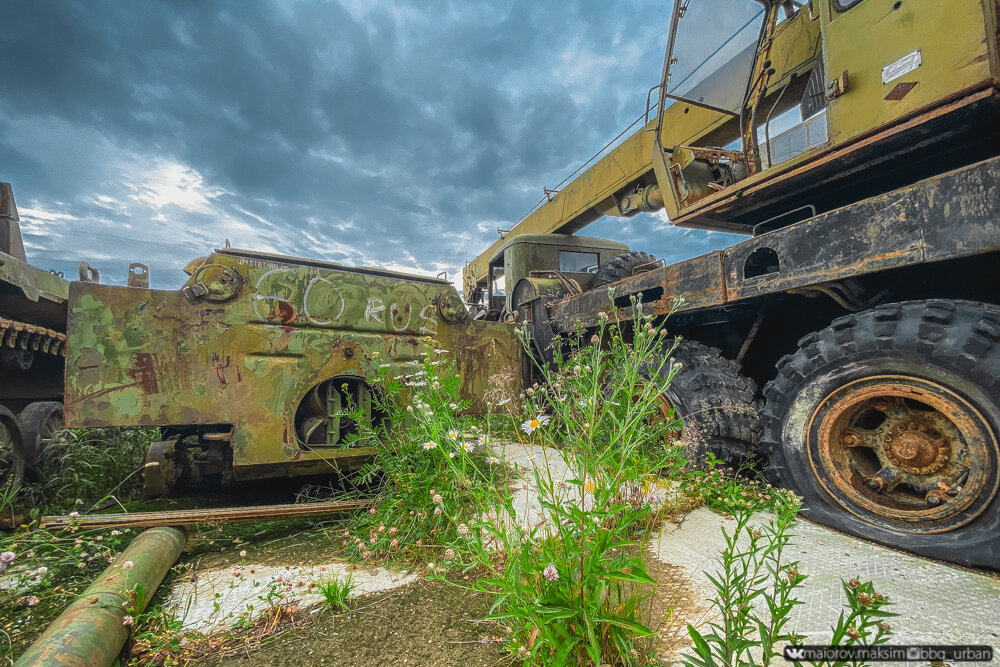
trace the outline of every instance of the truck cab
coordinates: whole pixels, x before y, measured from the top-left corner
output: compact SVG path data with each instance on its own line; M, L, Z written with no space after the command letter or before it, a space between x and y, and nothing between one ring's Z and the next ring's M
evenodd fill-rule
M490 259L487 286L487 319L513 319L519 305L518 294L522 299L527 291L537 291L541 281L555 281L567 293L578 293L591 289L598 268L616 256L629 251L629 246L623 243L591 237L555 234L524 234L513 236L506 240Z

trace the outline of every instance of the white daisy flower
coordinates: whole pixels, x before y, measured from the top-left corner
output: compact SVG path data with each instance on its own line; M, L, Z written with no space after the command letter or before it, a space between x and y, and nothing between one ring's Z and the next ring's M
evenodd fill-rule
M496 403L496 406L499 407L505 405L511 401L512 399L508 397Z
M525 433L530 434L540 427L548 424L550 420L550 417L546 415L539 415L531 419L525 421L521 424L521 428Z
M429 450L433 449L437 447L437 443L433 441L428 441L423 444L423 449L425 450Z
M462 450L468 453L474 451L476 445L472 442L467 441L461 444Z
M500 462L498 458L494 456L492 456L487 459L488 463L493 464L499 464Z
M450 429L447 435L447 437L451 440L457 440L459 436L459 432L454 429Z

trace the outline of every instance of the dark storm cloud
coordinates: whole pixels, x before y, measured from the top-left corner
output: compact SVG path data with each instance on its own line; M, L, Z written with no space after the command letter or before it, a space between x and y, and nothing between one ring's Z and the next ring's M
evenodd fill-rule
M494 227L516 221L537 199L543 185L553 185L642 111L645 93L658 77L667 16L661 2L634 0L611 9L592 3L393 3L296 1L282 2L39 2L16 0L4 4L5 29L0 35L6 65L0 68L0 179L14 182L31 257L38 263L69 272L76 261L93 259L121 281L128 260L151 263L155 283L176 285L184 263L231 238L235 245L355 263L371 263L452 273L495 238ZM675 260L723 245L728 239L667 228L654 216L605 222L590 229ZM662 17L662 21L637 21L634 17Z

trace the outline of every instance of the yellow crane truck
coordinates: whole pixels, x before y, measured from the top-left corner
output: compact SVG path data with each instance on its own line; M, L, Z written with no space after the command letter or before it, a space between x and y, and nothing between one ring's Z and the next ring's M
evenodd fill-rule
M1000 95L999 0L675 0L660 84L652 88L638 129L522 219L464 269L464 293L477 318L519 323L527 330L536 363L559 361L552 337L596 327L602 312L628 322L634 297L685 340L675 354L685 367L663 399L686 420L684 439L695 456L709 452L736 465L753 458L771 480L803 496L805 517L857 536L966 565L1000 568ZM675 226L746 234L750 238L724 249L670 265L621 244L573 235L602 216L624 217L661 209Z

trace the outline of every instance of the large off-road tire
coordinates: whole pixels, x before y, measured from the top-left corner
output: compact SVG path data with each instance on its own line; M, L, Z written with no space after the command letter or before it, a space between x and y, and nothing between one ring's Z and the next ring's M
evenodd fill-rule
M701 467L709 453L737 468L748 461L761 435L761 425L756 383L743 375L740 364L724 357L718 349L692 341L680 341L670 356L682 365L662 397L666 411L673 407L675 416L683 420L684 426L681 440L685 445L687 462L692 466ZM669 365L665 364L661 372L669 372ZM665 345L665 352L670 351L671 343Z
M1000 568L1000 481L998 437L1000 428L1000 306L956 300L932 300L890 304L835 320L828 328L800 339L798 351L779 360L777 377L765 389L765 433L760 446L769 462L766 471L773 482L782 484L804 497L804 516L847 533L926 556L970 566Z
M20 425L14 413L4 406L0 406L0 471L5 479L10 479L14 488L19 487L24 478L27 464Z
M41 468L44 461L44 455L48 444L54 435L65 428L62 403L53 401L31 403L23 409L18 416L21 430L25 455L30 473Z
M604 286L621 280L632 275L632 271L639 266L657 261L655 257L645 252L639 251L630 251L616 256L600 267L595 275L592 289Z

